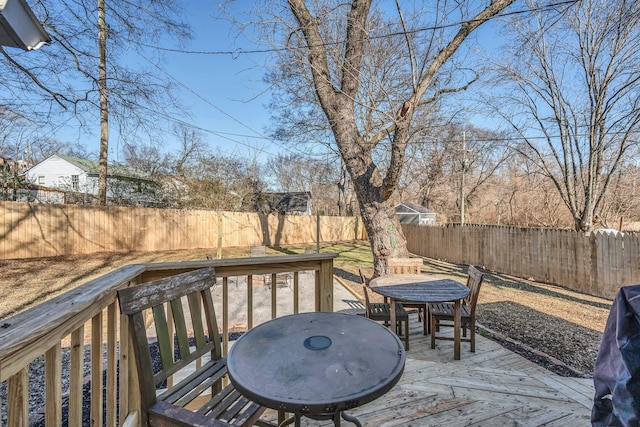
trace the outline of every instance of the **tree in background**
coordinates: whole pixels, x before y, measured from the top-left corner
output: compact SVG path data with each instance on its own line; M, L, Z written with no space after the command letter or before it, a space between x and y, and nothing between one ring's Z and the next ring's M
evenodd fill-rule
M38 0L31 5L38 17L42 17L44 27L52 39L51 45L34 55L15 55L0 48L0 70L3 76L0 87L13 98L8 104L15 114L27 118L37 128L55 129L63 122L76 119L81 126L100 127L99 147L100 177L100 197L102 202L106 201L106 170L108 151L109 129L116 129L122 141L133 141L142 137L157 138L163 122L159 120L148 121L149 112L155 112L160 118L167 107L179 108L172 93L172 87L156 70L162 59L157 50L148 47L168 39L179 43L191 37L189 27L180 21L182 2L161 0L145 3L102 0L98 2L85 0L73 1L65 0L50 2Z
M269 171L273 178L272 179L279 191L292 192L310 191L312 196L312 204L314 212L326 215L336 215L340 214L338 203L340 196L337 184L340 179L340 163L306 158L300 155L289 154L276 157L274 161L269 163Z
M433 126L428 134L415 136L408 147L405 171L399 186L402 201L414 202L437 212L441 222L461 222L461 201L464 197L466 221L483 222L485 218L479 214L478 210L470 209L476 204L481 204L492 179L498 172L506 157L506 148L503 141L504 135L468 124L464 125L452 123L438 126Z
M382 4L376 9L370 1L339 2L290 0L285 4L291 14L284 12L285 5L279 2L269 2L272 13L269 17L262 15L262 23L274 24L265 31L265 37L276 34L275 46L287 48L278 51L280 63L293 64L283 68L295 80L282 78L278 88L293 98L291 87L304 88L302 95L295 101L313 99L303 112L314 117L324 117L323 129L329 129L352 180L372 249L376 276L388 272L387 258L407 255L406 242L395 213L393 197L401 177L405 161L405 152L414 131L414 118L424 115L432 104L446 93L464 90L475 78L473 73L454 66L454 55L468 36L482 24L510 5L514 0L495 0L491 2L461 2L413 3L415 10L403 10L399 1L392 5ZM380 150L388 152L388 164L379 164ZM394 11L391 19L389 10L383 10L381 6L387 6Z
M254 200L257 194L263 192L266 185L263 179L263 166L245 156L221 155L212 151L206 143L201 132L182 126L175 126L173 132L180 142L180 148L172 153L163 152L156 144L130 144L125 147L125 165L147 173L152 180L161 183L161 189L154 194L155 206L177 208L194 208L239 211L255 206Z
M508 30L516 33L516 40L505 53L504 62L499 70L501 81L509 86L505 94L496 100L497 108L523 140L522 144L513 146L515 150L535 168L534 172L543 175L551 181L572 216L575 230L586 232L592 231L597 214L603 209L607 192L631 148L637 144L638 125L640 121L640 3L635 1L582 0L569 8L562 8L553 13L535 13L516 17Z
M541 175L533 172L534 167L531 163L519 156L515 155L509 157L485 189L482 196L483 206L483 224L491 224L529 227L566 228L571 225L571 219L564 207L557 192L550 181Z

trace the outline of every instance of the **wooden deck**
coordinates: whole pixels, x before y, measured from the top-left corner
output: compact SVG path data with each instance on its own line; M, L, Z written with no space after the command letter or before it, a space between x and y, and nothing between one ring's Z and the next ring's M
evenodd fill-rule
M363 425L372 427L395 426L590 426L590 415L594 391L592 379L562 378L493 342L477 334L476 353L470 353L468 343L462 343L461 361L453 361L453 341L436 341L436 349L432 350L427 336L423 336L421 323L411 314L410 348L404 373L399 383L384 396L349 413L359 418ZM302 426L332 426L333 422L325 422L303 419ZM452 328L445 328L445 332L452 332ZM344 426L354 425L343 421Z

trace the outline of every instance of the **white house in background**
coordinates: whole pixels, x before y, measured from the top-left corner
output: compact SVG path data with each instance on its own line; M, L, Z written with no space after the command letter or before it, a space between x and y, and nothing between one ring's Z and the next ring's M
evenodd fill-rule
M401 202L395 206L396 213L399 221L402 223L425 225L436 225L436 213L420 205L406 202Z
M32 167L26 171L26 178L28 182L40 188L58 189L69 193L82 194L97 196L98 192L98 186L99 166L98 162L65 155L55 154ZM128 167L108 165L108 173L107 198L113 198L135 200L143 202L147 201L150 191L157 187L157 183L152 180L145 173Z

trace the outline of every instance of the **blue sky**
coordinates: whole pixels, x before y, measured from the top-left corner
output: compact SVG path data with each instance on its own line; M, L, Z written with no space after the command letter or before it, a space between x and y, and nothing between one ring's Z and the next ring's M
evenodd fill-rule
M193 116L187 121L207 131L205 137L212 147L229 152L241 152L254 151L248 147L255 147L267 153L276 154L280 149L265 139L265 127L268 123L269 115L265 108L269 100L267 85L262 82L262 69L254 67L265 59L263 54L239 55L219 54L215 55L197 54L167 53L167 72L184 86L181 91L183 100L191 109ZM195 37L187 50L202 52L226 52L241 49L250 50L258 47L240 39L234 39L228 22L213 17L217 14L217 7L212 0L190 0L193 7L187 16ZM235 2L235 7L242 7L250 2Z
M205 140L214 152L232 155L257 156L262 162L285 150L276 144L272 144L266 136L265 128L270 120L265 106L270 100L266 84L262 82L263 70L254 66L264 60L265 54L246 55L182 53L167 51L164 65L166 73L178 89L177 94L184 105L188 107L192 116L186 117L167 110L167 115L178 118L200 130ZM189 52L232 52L238 49L251 50L261 47L233 38L229 22L214 18L219 15L216 2L211 0L189 0L190 9L185 12L184 19L191 27L194 39L182 49ZM98 148L98 126L92 126L87 133L79 133L77 124L70 121L67 126L57 131L54 137L60 140L73 143L79 142L86 146L89 155L97 158ZM116 129L110 129L110 161L118 162L121 148ZM179 146L175 139L169 138L164 148L168 151L176 151ZM246 7L250 2L232 2L235 8ZM136 61L149 68L144 59L132 57L131 61ZM168 42L165 48L176 49L175 43Z
M269 102L268 86L262 82L262 70L254 66L264 60L264 54L239 55L221 54L189 54L167 52L166 72L177 81L183 103L189 107L193 117L183 119L202 130L206 140L214 150L222 152L248 155L256 153L262 157L277 153L282 150L276 145L272 145L265 137L265 128L270 117L264 106ZM216 3L210 0L190 0L189 4L194 6L184 16L192 27L194 38L185 50L196 52L228 52L243 49L247 50L256 49L256 46L233 37L229 23L215 17L218 13ZM234 2L234 7L245 7L250 2Z
M262 82L263 68L259 66L265 59L265 54L205 54L166 52L165 70L178 86L181 101L190 108L192 116L181 118L186 122L201 130L205 140L215 152L251 157L256 156L259 161L268 161L272 156L288 151L280 145L269 140L266 136L270 116L265 106L271 100L267 85ZM210 0L189 0L190 9L185 14L184 18L191 26L195 38L183 49L194 52L232 52L242 49L246 50L263 49L268 46L257 46L241 38L234 38L228 21L214 18L219 15L217 2ZM97 153L97 132L90 136L77 135L77 127L64 130L57 135L60 139L79 140L86 142L90 153ZM485 24L480 30L478 36L484 44L493 45L495 32ZM112 132L110 146L110 159L118 162L118 137ZM241 9L250 6L249 0L228 3L234 8ZM172 151L177 149L178 145L169 140L165 149ZM167 43L167 48L175 48L171 43ZM468 42L474 43L476 39L472 37Z

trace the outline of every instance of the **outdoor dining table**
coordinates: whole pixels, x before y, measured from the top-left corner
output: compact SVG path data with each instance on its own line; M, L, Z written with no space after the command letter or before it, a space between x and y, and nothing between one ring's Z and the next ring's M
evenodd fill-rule
M340 313L322 312L312 312L284 316L269 321L255 327L244 334L232 345L227 357L228 371L231 383L242 395L263 406L294 415L290 419L283 421L282 426L294 423L298 427L302 416L322 420L333 420L335 426L339 426L341 418L360 426L360 422L355 418L343 412L374 400L386 393L397 383L403 373L406 355L402 343L394 333L384 326L361 316Z
M461 312L460 305L462 299L469 295L469 288L453 279L441 278L434 276L417 274L384 275L370 280L370 288L375 292L390 299L390 325L395 325L396 317L395 308L396 302L422 302L427 303L454 302L454 360L460 360L461 322Z

